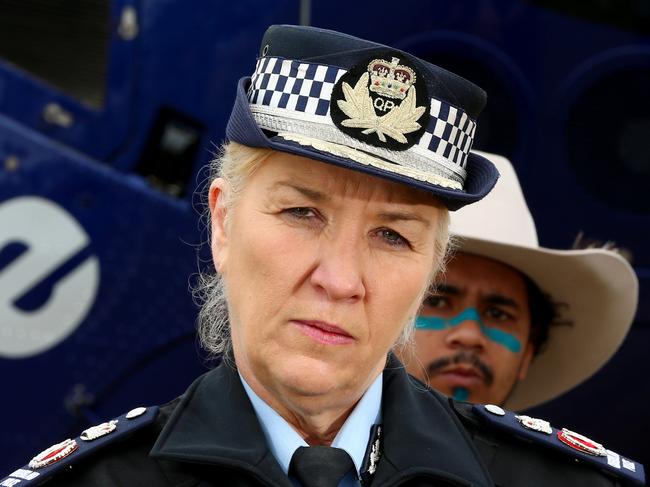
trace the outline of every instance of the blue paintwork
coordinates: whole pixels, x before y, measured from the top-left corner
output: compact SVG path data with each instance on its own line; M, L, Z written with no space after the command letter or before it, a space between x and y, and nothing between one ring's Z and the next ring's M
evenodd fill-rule
M0 451L12 453L14 446L22 456L39 445L55 442L58 438L70 436L79 423L64 409L64 399L78 383L99 399L91 409L98 418L112 413L101 399L105 393L120 396L121 376L136 364L147 365L154 350L164 351L172 344L189 344L186 350L194 349L193 320L195 310L187 291L188 276L195 271L195 251L187 242L196 241L194 213L189 204L164 197L134 177L124 177L110 168L50 142L46 138L0 116L0 139L20 148L21 164L17 171L9 173L0 172L1 192L0 202L22 195L38 195L61 205L80 222L90 237L91 243L84 253L98 256L102 269L99 295L96 303L84 322L70 338L45 353L23 360L0 360L4 391L10 391L15 400L2 403L2 415L17 420L4 423L0 437ZM150 374L142 374L143 383L160 383L161 378L172 383L189 380L203 369L195 354L188 354L183 368L162 363ZM149 402L148 395L158 395L155 387L118 400L121 410L133 399ZM42 297L37 293L28 293L22 305L23 310L38 309ZM43 279L44 288L51 289L56 282L56 276ZM19 459L9 453L11 464ZM0 153L0 161L7 155L6 149Z
M105 106L103 110L94 109L56 88L0 60L0 112L23 124L48 136L55 140L101 160L106 160L111 154L120 149L132 128L134 107L133 102L137 71L134 67L136 62L136 41L122 41L115 31L110 40L110 50L108 58L107 87ZM65 128L47 124L42 119L43 108L47 103L58 103L75 118L75 122L71 127ZM110 16L110 25L117 25L123 6L135 4L130 0L118 0L111 3Z
M504 347L513 353L517 353L521 351L521 343L517 337L512 334L498 328L488 326L484 324L477 309L471 307L464 310L454 317L447 319L435 316L418 316L416 319L416 328L424 330L434 330L438 331L455 327L467 321L475 321L480 327L481 331L487 338Z
M265 9L263 1L222 2L205 0L189 3L176 1L116 1L112 2L111 23L116 26L122 6L133 5L138 9L140 34L132 41L121 40L115 33L110 42L110 60L107 99L103 110L91 109L58 90L0 61L0 204L20 196L39 196L61 206L82 225L90 238L89 246L19 299L15 306L25 312L36 311L44 304L60 278L89 255L98 256L102 268L98 299L80 327L65 341L42 354L25 359L0 359L3 394L0 416L7 419L0 429L0 472L14 468L50 444L75 435L93 423L119 414L135 405L162 403L181 393L195 377L206 370L205 358L199 354L195 336L196 308L187 287L197 268L196 246L207 238L197 227L198 217L193 192L199 185L199 168L212 157L212 142L219 143L232 103L236 79L251 72L262 33L270 23L297 23L299 6L291 0L275 2L273 9ZM163 194L133 173L156 115L167 106L200 122L204 128L187 197L179 199ZM75 123L70 129L48 126L40 118L44 104L55 100L74 115ZM66 409L66 399L72 396L76 386L95 398L77 412ZM25 250L24 244L16 241L0 251L0 271ZM18 170L4 171L4 160L10 156L19 159Z
M234 95L235 80L251 72L263 30L271 23L298 23L300 1L275 0L271 9L265 0L224 1L220 0L112 0L106 102L103 109L94 109L0 60L0 204L14 197L32 195L50 199L72 214L90 235L90 244L75 259L97 254L103 267L98 300L78 330L64 342L39 356L22 360L0 359L3 397L0 417L9 418L0 429L0 471L19 465L49 444L74 436L93 422L113 417L139 403L160 403L179 393L205 367L194 340L195 308L187 291L189 275L196 271L195 246L206 238L197 228L192 191L202 182L201 168L221 140ZM402 0L399 4L365 1L312 1L312 24L343 31L436 57L448 53L467 57L467 66L480 65L493 76L489 105L478 126L506 107L515 112L514 133L493 126L494 140L507 147L522 178L544 245L566 248L579 229L606 240L611 238L634 251L642 282L640 307L632 366L642 358L650 337L638 324L649 323L650 218L647 214L614 211L592 197L577 184L567 161L563 134L564 112L584 81L582 68L600 62L600 53L625 46L650 44L646 36L549 11L531 2L504 0L445 2L441 0ZM203 128L188 195L180 200L160 193L134 172L157 114L168 107L197 121ZM139 35L131 41L121 40L114 30L124 6L136 7L139 21ZM68 129L44 124L41 115L45 103L57 102L74 115L76 123ZM62 268L16 304L23 311L37 310L60 275L70 269ZM78 412L67 411L64 402L78 384L96 398ZM637 382L618 389L618 401L645 404L630 392L650 397L650 389ZM0 251L0 271L25 250L19 241ZM16 172L3 169L7 156L17 157L21 164ZM609 435L621 435L621 425L603 418L598 425L612 424ZM581 414L566 422L573 424L587 416ZM620 371L629 368L621 354ZM621 438L619 449L630 451ZM602 405L602 390L595 393Z

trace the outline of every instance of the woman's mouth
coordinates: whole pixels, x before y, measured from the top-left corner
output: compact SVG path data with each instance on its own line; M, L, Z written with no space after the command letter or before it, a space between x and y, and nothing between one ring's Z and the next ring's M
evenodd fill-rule
M353 343L355 341L354 337L341 328L335 325L326 322L313 320L292 320L293 323L296 324L301 332L319 343L330 345L344 345Z

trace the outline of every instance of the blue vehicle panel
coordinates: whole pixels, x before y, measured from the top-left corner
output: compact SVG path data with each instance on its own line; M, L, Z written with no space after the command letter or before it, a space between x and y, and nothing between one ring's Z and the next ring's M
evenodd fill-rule
M262 34L269 24L304 21L394 45L474 80L488 91L489 103L479 122L476 147L508 156L515 163L537 222L542 245L567 249L580 231L595 241L614 240L632 255L641 283L641 305L630 339L610 365L583 386L534 412L577 428L648 464L650 458L636 429L650 426L642 405L650 395L650 384L621 377L643 360L650 338L650 201L645 190L650 182L650 164L644 151L650 108L650 32L636 21L644 12L593 20L594 11L577 13L550 0L471 0L463 2L404 0L400 2L263 0L124 0L70 1L54 9L44 0L1 3L0 30L8 33L19 17L28 19L22 39L24 49L8 49L0 31L0 373L4 395L0 412L0 469L20 465L46 447L135 406L165 402L181 392L188 383L210 365L195 341L196 308L188 288L199 265L210 266L203 243L208 236L198 223L204 168L221 142L234 97L236 80L252 73ZM34 72L32 59L52 59L57 45L62 71ZM80 67L99 74L80 87L72 83ZM626 405L625 421L608 421L608 414L622 404ZM68 66L64 60L93 51L99 55ZM599 401L600 407L577 410L572 404ZM44 38L43 26L51 27L54 37ZM24 54L33 41L38 48L28 56Z

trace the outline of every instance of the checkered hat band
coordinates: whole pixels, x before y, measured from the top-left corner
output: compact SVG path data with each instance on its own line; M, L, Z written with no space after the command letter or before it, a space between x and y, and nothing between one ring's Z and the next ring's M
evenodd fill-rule
M263 57L258 60L255 73L252 77L249 99L252 104L288 109L313 115L329 116L329 109L332 90L337 81L346 71L336 67L273 57Z
M333 87L339 79L346 71L337 67L274 57L263 57L258 59L255 72L252 77L248 96L252 106L276 108L295 113L297 118L307 117L311 120L334 125L329 115L330 100ZM445 160L445 165L464 180L466 163L473 141L476 123L462 110L436 98L431 98L429 111L430 117L425 131L415 147L429 154L431 160L437 163L441 160Z
M464 111L441 100L433 98L431 100L429 123L418 144L439 155L462 167L466 167L466 162L473 142L476 124Z

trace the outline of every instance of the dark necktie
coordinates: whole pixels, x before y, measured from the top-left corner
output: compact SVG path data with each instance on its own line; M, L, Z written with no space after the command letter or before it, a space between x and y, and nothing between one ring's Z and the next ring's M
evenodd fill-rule
M315 446L311 447L299 447L293 454L289 467L289 475L297 478L304 487L337 487L342 479L354 466L352 460L346 451L337 448L322 446Z

